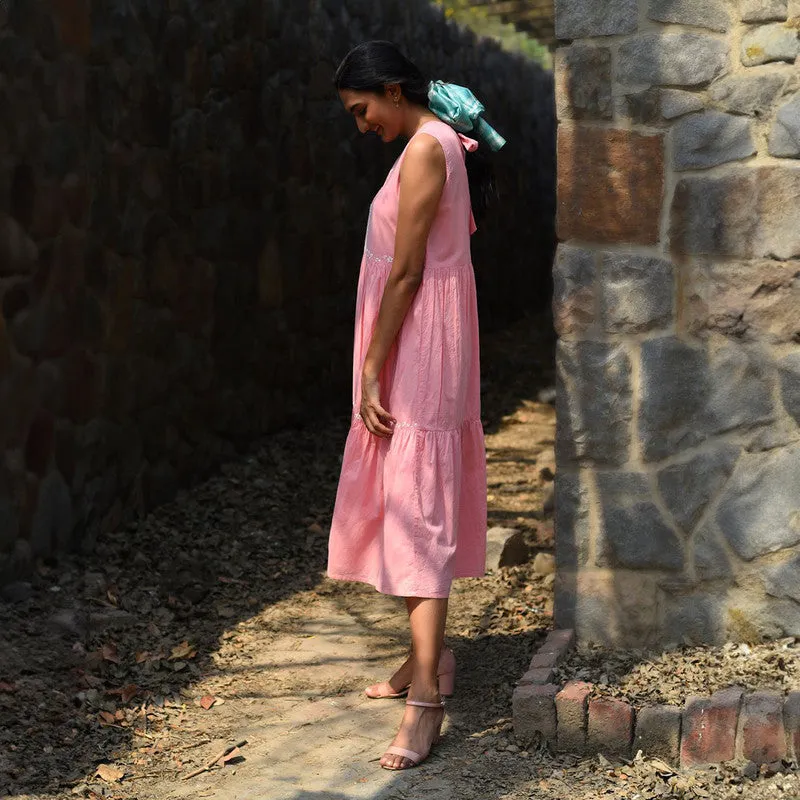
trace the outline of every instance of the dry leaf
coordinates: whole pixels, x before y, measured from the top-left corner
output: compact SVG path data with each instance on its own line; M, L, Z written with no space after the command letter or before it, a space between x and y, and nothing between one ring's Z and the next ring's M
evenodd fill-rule
M201 698L200 703L201 707L205 710L209 710L215 704L216 700L215 696L210 695L206 695Z
M172 648L170 660L193 658L196 656L196 649L186 641L185 641L180 644Z
M139 687L134 684L129 684L121 688L107 690L105 694L112 695L117 695L121 697L122 702L127 704L133 697L137 695L139 691Z
M0 681L0 693L14 693L16 690L16 685L2 681Z
M107 644L102 647L101 651L103 660L118 664L121 663L117 650L116 644Z
M95 774L103 780L107 782L119 782L125 774L123 770L113 766L104 764L100 764L97 769Z
M150 658L151 654L149 651L142 651L136 654L136 664L140 664L146 661Z
M117 721L115 715L109 712L105 711L101 711L98 716L101 724L113 724Z

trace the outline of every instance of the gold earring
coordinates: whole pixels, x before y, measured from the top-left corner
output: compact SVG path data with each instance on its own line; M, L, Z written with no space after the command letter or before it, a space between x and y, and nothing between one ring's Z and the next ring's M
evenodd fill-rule
M395 97L394 100L394 104L396 108L399 108L400 102L400 101L399 97Z

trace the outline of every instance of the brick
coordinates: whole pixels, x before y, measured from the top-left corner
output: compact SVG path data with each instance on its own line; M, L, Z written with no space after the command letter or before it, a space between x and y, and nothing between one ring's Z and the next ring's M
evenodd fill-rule
M559 629L549 632L545 641L545 646L554 646L566 653L574 646L575 637L573 629Z
M633 749L634 753L641 750L645 756L661 758L672 766L677 766L679 761L681 728L681 709L675 706L661 705L644 707L637 713L635 735Z
M559 750L579 754L585 753L586 748L587 723L588 711L588 699L592 689L592 684L579 681L569 681L555 698L558 724L557 745Z
M784 724L787 740L787 753L788 757L796 762L800 762L800 692L790 692L787 696L784 703Z
M786 756L786 738L783 717L783 697L775 692L757 691L744 698L742 709L742 738L743 756L756 764L769 763L781 760Z
M743 692L740 688L731 688L716 693L709 698L693 696L687 699L682 715L681 766L685 768L723 762L733 759L735 755L735 742L739 713Z
M541 652L537 652L533 657L528 668L532 669L551 668L555 667L559 660L560 651L552 650L553 651Z
M519 685L542 685L550 683L554 675L552 668L543 667L541 668L531 668L523 675L519 682Z
M588 722L587 743L590 751L627 758L630 754L634 727L634 711L631 705L621 700L616 699L599 698L590 701L588 709Z
M576 239L584 241L653 244L659 241L659 226L664 184L664 144L662 135L645 135L626 130L587 128L561 126L558 135L559 184L558 189L558 237L562 240Z
M516 735L524 740L532 740L537 733L547 740L556 740L557 722L555 699L560 687L553 684L546 685L521 685L515 689L512 698L512 709L514 729Z

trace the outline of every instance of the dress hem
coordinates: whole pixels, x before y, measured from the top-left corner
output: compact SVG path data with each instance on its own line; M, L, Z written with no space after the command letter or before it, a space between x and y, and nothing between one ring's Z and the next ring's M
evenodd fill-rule
M381 582L368 577L333 572L329 570L325 572L329 579L363 583L371 586L377 591L382 594L399 597L416 597L428 599L445 599L450 597L450 588L445 593L442 589L430 591L417 589L410 589L406 591L394 589L390 590ZM473 578L480 578L486 575L485 570L479 573L475 571L468 574L455 574L452 579Z

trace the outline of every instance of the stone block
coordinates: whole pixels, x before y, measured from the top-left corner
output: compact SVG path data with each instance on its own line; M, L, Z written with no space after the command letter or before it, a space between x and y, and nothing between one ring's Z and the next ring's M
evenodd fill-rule
M53 0L53 10L57 21L59 38L64 47L82 55L87 55L91 48L92 31L91 14L91 0Z
M800 94L780 107L775 119L769 135L768 146L770 155L778 157L789 157L794 158L800 156Z
M0 475L0 553L4 553L12 549L16 540L19 535L19 520L16 505L10 493L10 487L4 487L2 477Z
M608 333L642 333L669 325L673 317L674 278L672 264L668 261L655 257L621 253L606 253L602 255L599 276L603 328Z
M0 278L5 276L31 273L38 259L38 248L15 219L5 214L0 211Z
M788 4L787 0L741 0L740 5L741 19L745 22L750 22L785 21L788 16Z
M637 712L635 734L632 750L635 754L640 749L647 758L659 758L674 767L678 766L679 762L682 714L680 709L674 706L662 705L643 707Z
M665 608L661 632L662 643L670 644L720 644L724 639L725 633L723 604L717 596L701 592L686 592L665 582L662 586L661 602Z
M661 89L651 87L646 89L625 93L617 97L615 103L615 113L618 118L629 120L635 124L650 125L656 125L663 124L661 109Z
M558 235L561 240L577 239L585 241L654 244L660 240L660 216L664 185L664 144L662 135L646 135L624 130L589 128L570 128L561 125L558 136L559 184L558 189Z
M69 489L60 473L53 471L42 480L39 486L38 498L31 528L30 543L35 556L50 555L55 552L69 549L72 544L73 512L72 501Z
M682 569L684 561L683 545L675 533L664 521L658 508L653 501L647 476L641 473L603 472L597 476L603 519L602 542L598 544L598 565L639 569L669 571Z
M766 261L760 260L718 263L702 260L685 266L683 271L681 309L681 325L690 334L704 338L712 334L720 334L738 342L767 342L779 344L795 341L800 334L800 322L796 310L800 297L800 286L795 279L796 267L792 262Z
M751 258L767 257L783 260L800 257L800 227L796 223L796 199L800 192L800 169L793 167L772 166L757 168L733 168L721 176L686 176L677 183L673 203L670 238L673 252L699 255L736 256Z
M555 572L555 558L552 553L539 552L534 559L533 568L535 573L541 575L548 575Z
M648 10L648 18L661 22L695 26L723 32L729 30L732 22L730 3L725 0L709 0L699 3L693 0L650 0Z
M580 44L575 44L557 50L555 60L555 81L558 119L603 119L608 120L613 117L612 100L611 52L609 48Z
M590 541L588 492L579 474L572 474L559 471L555 478L555 506L557 510L554 529L556 569L573 570L586 564L588 560Z
M663 117L668 120L677 118L693 112L702 110L705 106L705 101L702 95L687 91L675 89L661 89L661 112Z
M617 79L621 84L636 85L653 85L696 87L709 83L728 71L729 51L728 44L711 35L688 33L667 34L647 33L630 38L620 45L618 56Z
M512 712L515 735L524 741L531 741L539 734L546 740L551 741L556 740L557 724L555 698L560 688L554 684L540 685L532 685L517 686L512 695Z
M788 73L773 66L755 68L750 71L727 76L711 85L709 89L709 97L715 107L723 111L751 116L763 116L775 101L786 82Z
M583 643L593 643L615 647L644 647L660 636L657 617L656 584L651 574L630 571L584 570L577 573L558 570L554 586L556 624L574 626L577 639Z
M743 159L755 154L756 150L752 134L751 123L746 119L714 111L708 111L690 115L679 120L672 129L673 151L673 164L676 169L704 169L724 163Z
M784 703L784 726L787 738L787 754L788 758L793 759L795 763L800 763L800 692L796 691L787 694Z
M788 598L800 604L800 556L795 556L784 563L767 568L764 573L764 585L766 593L771 596L779 598Z
M782 760L786 755L786 737L783 716L783 695L776 692L757 691L744 697L741 711L742 719L742 751L743 757L757 764L764 764Z
M645 341L642 345L641 366L639 430L644 458L648 461L660 460L681 450L698 444L706 438L701 423L710 387L710 373L707 355L704 351L691 347L673 336Z
M25 448L25 460L27 470L41 477L48 471L54 451L55 441L55 420L52 414L40 409L35 415L29 428Z
M694 552L695 570L697 577L703 580L729 579L734 575L730 557L722 542L722 537L713 521L708 519L694 535Z
M717 692L709 698L692 696L687 700L683 711L681 751L681 768L690 768L729 761L735 757L735 743L739 714L743 693L738 687Z
M783 23L774 23L755 27L746 32L742 39L741 48L741 60L744 65L750 67L772 62L780 61L793 62L800 52L800 41L797 28L791 25Z
M707 406L703 420L703 426L711 435L739 429L749 429L773 422L776 416L773 399L773 365L770 357L757 345L749 347L733 344L721 347L712 354L710 361L711 379Z
M588 706L587 749L590 751L623 758L630 758L634 726L634 711L632 706L625 701L613 698L596 698L589 701Z
M568 681L557 695L555 699L558 723L557 740L557 746L559 751L572 753L580 755L586 752L586 740L588 720L588 700L593 688L591 684L579 681Z
M779 363L779 368L781 384L781 393L783 405L787 413L800 425L800 353L791 353Z
M526 563L529 558L529 549L524 539L522 532L513 528L493 527L487 531L486 570L494 570L502 567L513 566Z
M800 443L770 452L742 455L719 501L716 516L717 524L733 550L742 558L749 561L761 555L800 544Z
M686 535L690 534L699 520L708 504L720 491L732 472L740 449L732 445L722 445L714 449L674 463L658 472L657 479L661 498L677 524Z
M595 254L591 251L561 243L557 249L553 271L553 303L554 326L558 336L581 336L587 333L593 325L597 314L594 287L596 275Z
M562 340L557 345L557 417L556 451L560 463L581 460L590 460L596 463L621 464L627 460L630 441L630 424L632 416L630 380L630 364L625 347L598 342L570 342Z
M601 36L622 34L635 32L638 26L637 0L609 0L601 5L591 0L555 0L555 16L556 38L561 39L572 39L593 36Z

